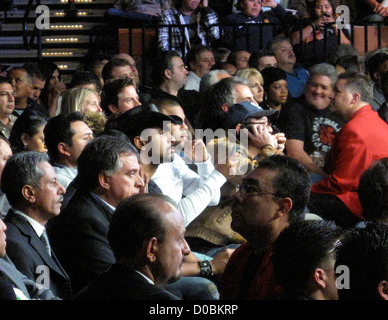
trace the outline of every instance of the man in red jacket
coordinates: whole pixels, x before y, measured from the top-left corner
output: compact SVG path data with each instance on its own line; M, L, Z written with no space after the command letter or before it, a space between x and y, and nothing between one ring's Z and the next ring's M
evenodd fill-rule
M334 89L334 95L331 108L344 119L346 123L333 140L332 148L327 159L325 170L329 175L312 186L312 193L309 205L310 211L328 220L333 220L339 225L345 228L351 227L363 218L357 192L360 175L375 161L388 156L388 126L371 107L368 101L373 101L373 86L371 82L363 73L346 73L339 76Z

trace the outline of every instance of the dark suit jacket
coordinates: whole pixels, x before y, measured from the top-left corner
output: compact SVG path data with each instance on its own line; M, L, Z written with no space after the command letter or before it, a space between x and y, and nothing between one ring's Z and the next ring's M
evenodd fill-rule
M76 191L64 210L56 217L50 220L47 226L47 231L50 238L51 244L62 264L68 273L70 277L74 294L77 295L79 291L92 282L99 275L108 269L115 261L113 254L108 241L108 236L109 225L112 217L112 213L108 207L94 198L91 193L80 189Z
M55 295L63 299L71 299L71 290L70 279L53 251L51 258L43 243L38 236L35 231L27 220L21 216L17 214L11 209L9 211L5 220L7 227L6 233L7 237L7 254L13 262L18 270L32 280L36 281L38 277L45 278L41 271L36 272L37 267L43 265L49 267L49 278L50 280L49 287Z
M94 281L91 284L86 291L81 294L77 299L84 300L180 300L178 297L150 283L142 276L135 271L126 267L121 264L114 264L108 271L104 273Z

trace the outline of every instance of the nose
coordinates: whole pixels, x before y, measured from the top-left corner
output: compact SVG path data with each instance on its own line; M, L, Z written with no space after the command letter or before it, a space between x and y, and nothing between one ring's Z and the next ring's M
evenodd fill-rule
M191 252L191 250L188 244L185 239L183 239L183 243L182 254L185 256L189 255Z
M145 187L143 186L145 185L143 180L139 174L137 174L137 178L135 182L135 186L139 188Z
M64 186L58 182L58 194L61 195L65 194L66 192L66 190Z
M9 102L13 102L15 98L14 98L13 94L9 93L8 96L8 100Z

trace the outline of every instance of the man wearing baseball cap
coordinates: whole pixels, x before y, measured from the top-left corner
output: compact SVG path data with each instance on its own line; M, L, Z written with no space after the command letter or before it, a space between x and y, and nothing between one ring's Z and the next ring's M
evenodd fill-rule
M265 110L253 102L248 101L244 101L233 105L228 110L224 120L223 129L228 130L228 135L232 134L231 129L235 129L236 137L241 143L248 142L247 148L249 155L253 158L259 159L263 156L268 156L277 153L283 153L285 141L285 135L279 132L275 133L271 121L277 116L278 110Z

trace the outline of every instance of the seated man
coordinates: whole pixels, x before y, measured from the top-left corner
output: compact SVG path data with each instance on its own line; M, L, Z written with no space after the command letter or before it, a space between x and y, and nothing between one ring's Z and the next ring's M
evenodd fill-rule
M234 197L234 202L232 208L232 220L231 225L232 229L242 235L248 241L234 251L225 269L220 286L220 299L227 300L257 300L276 299L280 298L282 291L275 277L272 262L272 246L282 230L295 220L301 218L308 202L311 187L310 180L307 170L296 160L282 155L274 155L258 162L258 166L249 174L245 176Z
M301 220L290 224L290 226L283 230L274 243L272 260L276 277L284 291L284 295L281 299L290 300L338 300L334 266L335 262L335 248L342 234L341 228L336 227L334 223L321 220Z
M76 112L66 115L60 115L50 118L44 129L45 141L50 159L51 164L52 164L57 175L58 180L66 189L77 175L77 160L85 146L88 143L93 139L93 133L92 131L85 122L84 117L80 113Z
M194 90L199 91L201 78L210 71L211 67L215 64L215 60L213 50L208 46L197 46L190 49L187 55L186 59L186 63L189 68L189 72L186 79L186 83L184 88L187 90Z
M71 279L73 291L75 296L94 280L97 276L108 269L116 261L109 245L107 237L109 226L113 213L119 202L132 195L138 193L144 187L144 183L139 174L138 154L135 148L126 140L108 136L101 136L87 144L78 159L78 173L76 179L76 190L66 207L59 216L52 220L48 227L48 231L53 247Z
M326 162L325 170L328 174L325 178L313 184L311 198L309 204L309 210L325 219L334 221L340 226L344 228L352 227L362 220L362 211L357 192L359 177L374 161L388 156L388 126L372 108L369 104L372 98L373 86L370 80L363 74L356 72L352 73L344 73L339 76L334 88L334 97L331 109L344 120L345 124L334 139L331 149Z
M101 106L106 115L109 116L112 114L119 115L126 111L134 108L141 105L140 99L135 86L132 79L125 78L123 79L117 79L110 82L104 85L103 90L102 97Z
M179 299L160 286L178 280L182 273L181 269L183 258L190 253L190 249L184 238L185 230L183 217L167 196L155 194L139 194L128 198L120 203L113 215L108 234L108 239L117 262L106 272L100 275L81 296L81 299L102 300L176 300Z
M2 188L10 203L11 208L5 220L6 228L8 254L18 270L31 280L50 289L57 296L64 299L71 299L70 279L51 247L47 236L45 227L49 219L53 218L59 215L65 189L57 180L55 172L50 164L46 153L29 151L15 154L7 162L2 173L1 182Z
M388 266L388 226L384 223L370 222L363 228L356 228L349 232L342 238L336 251L336 259L335 268L343 273L337 273L337 281L342 285L338 289L339 300L388 300L388 294L387 290L388 278L386 270Z
M305 88L303 96L299 99L287 103L280 114L279 118L278 125L287 137L286 148L287 155L296 159L302 163L312 174L317 180L328 175L323 169L325 158L330 149L335 136L344 124L342 119L330 110L331 97L333 93L333 89L334 85L337 80L337 74L334 66L327 64L320 64L313 66L310 70L310 76Z

